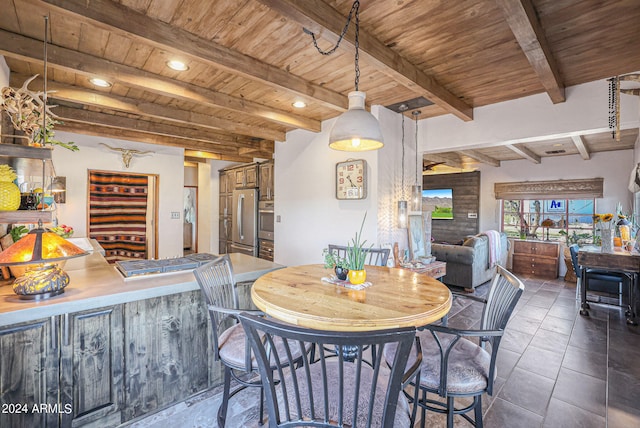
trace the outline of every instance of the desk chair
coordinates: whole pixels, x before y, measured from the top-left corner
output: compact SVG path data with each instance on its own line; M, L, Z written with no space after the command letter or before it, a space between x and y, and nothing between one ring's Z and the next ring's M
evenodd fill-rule
M609 272L604 270L594 269L586 269L585 274L585 278L582 278L582 270L578 264L577 253L578 255L579 248L578 244L574 244L569 247L573 266L577 278L576 293L576 300L580 300L581 284L584 284L585 289L587 292L589 288L588 286L589 280L597 280L605 282L613 283L618 285L619 306L623 306L622 295L623 284L628 277L625 274L616 272ZM585 309L590 308L585 297L585 302L582 302ZM581 310L581 314L586 315L587 313Z
M418 386L422 394L414 404L421 408L422 416L421 428L425 426L426 410L447 414L447 427L452 428L454 414L459 414L474 426L483 427L481 395L485 393L492 395L496 371L495 364L500 343L510 316L524 290L524 286L520 280L499 265L486 300L475 296L464 296L485 303L480 330L462 330L440 325L428 325L416 334L422 345L422 366ZM461 409L455 408L453 400L457 397L473 397L473 403ZM427 393L437 394L447 400L445 401L427 398ZM393 355L386 355L387 362L393 362ZM473 410L475 415L474 420L466 414ZM479 343L466 338L476 337ZM490 348L486 350L486 343L490 343Z
M369 265L386 266L390 253L390 249L386 248L371 248L365 250L367 254L365 261L365 265ZM333 244L328 244L328 250L330 253L337 252L338 257L345 258L346 256L347 247Z
M309 329L278 323L248 314L240 314L239 318L246 331L259 367L265 393L270 427L299 426L332 427L410 427L412 422L407 401L400 393L410 352L415 341L415 328L404 328L389 330L354 332L343 332ZM315 360L304 353L302 366L294 370L287 369L293 366L291 345L296 343L300 347L312 342L317 350L336 346L342 349L346 347L357 349L355 362L347 361L342 353L327 355L321 352ZM394 344L396 363L389 368L382 363L383 354L382 349ZM362 361L364 350L378 348L371 357L378 363L372 367ZM421 353L414 353L412 370L405 374L417 373L421 360ZM275 345L279 342L285 345L281 350Z

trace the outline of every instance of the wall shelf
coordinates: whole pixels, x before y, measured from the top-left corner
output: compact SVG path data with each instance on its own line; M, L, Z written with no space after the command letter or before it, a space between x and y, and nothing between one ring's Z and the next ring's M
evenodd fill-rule
M45 161L52 159L52 149L48 148L36 147L13 144L0 144L0 157L13 158L22 158L39 159ZM0 211L0 223L14 224L19 223L37 223L41 220L44 223L50 223L53 218L53 211L45 210L20 210L16 211Z
M14 224L23 223L21 224L32 223L36 223L40 220L44 223L48 223L52 222L53 216L53 211L31 210L18 210L16 211L0 211L0 223Z

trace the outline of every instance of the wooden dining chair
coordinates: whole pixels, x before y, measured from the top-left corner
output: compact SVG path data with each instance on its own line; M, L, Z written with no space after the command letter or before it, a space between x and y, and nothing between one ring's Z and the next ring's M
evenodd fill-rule
M390 249L386 248L365 248L366 254L365 265L369 265L386 266L390 253ZM335 252L340 258L346 258L347 247L339 245L329 244L328 247L328 251L331 253Z
M418 374L421 360L419 343L415 344L412 367L405 372L409 355L415 342L415 328L403 328L388 330L356 332L341 332L309 329L276 323L271 320L242 313L239 318L246 331L259 366L267 403L269 427L300 426L331 427L410 427L412 422L408 401L399 393L408 377ZM321 352L315 360L304 354L302 366L291 371L293 350L288 347L295 342L300 347L312 342L317 350L337 347L338 352ZM396 365L388 367L383 363L383 349L394 344ZM365 353L371 353L370 358L377 363L370 365L364 362ZM278 342L285 344L284 348L275 346Z
M476 330L467 330L452 328L442 325L428 325L418 331L417 335L422 345L422 366L418 386L422 396L413 404L421 408L421 427L425 426L426 414L427 410L447 414L447 427L452 428L454 415L459 414L474 426L482 427L482 408L481 397L484 392L492 396L496 370L496 359L502 337L511 314L524 290L523 282L499 265L486 300L475 296L465 297L482 302L484 306L480 327ZM462 408L455 408L454 399L459 397L473 397L473 403ZM427 397L427 393L437 394L446 400L441 401ZM394 364L393 354L387 354L386 359L389 364ZM474 420L466 414L474 410ZM486 348L487 342L491 348Z

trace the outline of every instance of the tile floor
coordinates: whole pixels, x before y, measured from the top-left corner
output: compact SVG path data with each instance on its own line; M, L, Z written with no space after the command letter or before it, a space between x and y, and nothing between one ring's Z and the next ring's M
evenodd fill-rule
M485 428L573 428L617 428L640 427L640 327L626 326L623 310L615 306L592 304L589 318L578 315L578 305L575 299L575 284L560 279L549 281L532 278L522 278L526 289L509 323L501 346L497 363L498 376L494 395L483 397ZM159 427L216 427L216 411L220 402L220 391L209 391L186 402L130 424L134 428ZM259 395L253 390L245 390L232 399L227 427L257 427ZM463 299L456 299L450 314L449 325L459 327L474 327L479 321L482 305ZM427 413L427 427L445 427L445 421L441 415ZM467 422L456 417L456 427L470 426ZM484 285L475 290L477 294L484 295L489 287Z

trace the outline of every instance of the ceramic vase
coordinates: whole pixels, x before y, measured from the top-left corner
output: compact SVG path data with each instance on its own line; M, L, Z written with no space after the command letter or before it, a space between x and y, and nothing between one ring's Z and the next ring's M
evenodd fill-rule
M607 253L611 253L614 251L613 230L611 229L601 229L601 251Z
M343 281L347 279L347 277L349 270L346 268L336 266L334 270L336 275L339 280L343 280Z
M364 283L366 279L366 271L364 270L349 270L348 274L349 280L351 283L355 285Z

